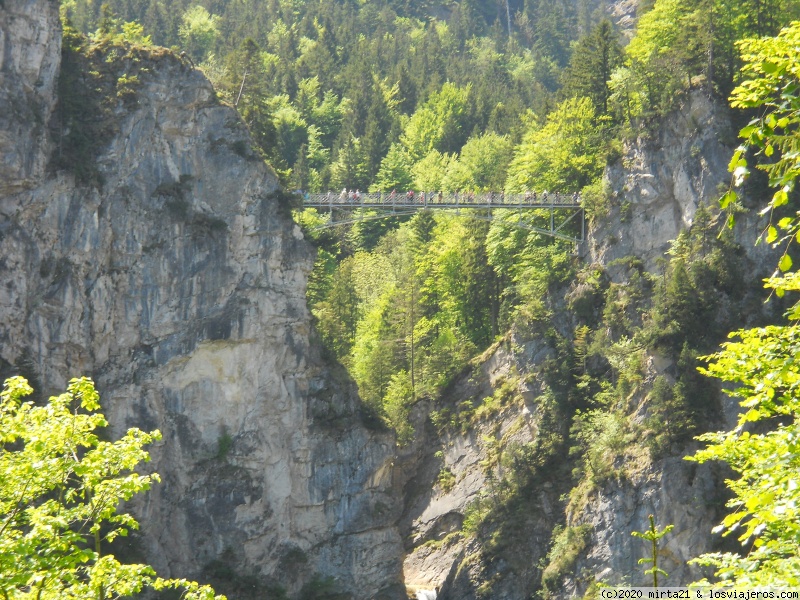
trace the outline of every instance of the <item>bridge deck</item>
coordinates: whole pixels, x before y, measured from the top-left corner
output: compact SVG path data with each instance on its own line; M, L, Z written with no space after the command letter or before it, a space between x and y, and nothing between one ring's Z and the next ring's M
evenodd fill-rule
M580 196L576 194L543 193L529 192L521 194L508 195L501 193L471 193L445 194L437 192L424 192L403 194L391 193L348 193L336 194L329 192L318 194L301 193L303 208L314 208L329 215L329 220L317 228L331 227L366 220L381 219L400 214L406 215L422 210L453 210L468 209L487 212L472 214L476 217L491 221L501 210L526 211L526 215L510 225L571 242L582 242L585 238L585 217ZM579 216L579 234L570 235L562 230L575 218ZM373 209L374 215L364 214L363 209ZM556 213L561 221L556 224ZM542 214L530 211L547 211ZM549 223L541 223L545 218Z
M498 194L443 194L421 192L412 196L405 194L389 194L365 193L357 195L303 194L303 207L323 209L340 209L351 210L365 208L372 208L400 210L416 210L421 208L442 209L511 209L515 210L556 208L575 209L581 208L580 196L576 195L535 193L508 195Z

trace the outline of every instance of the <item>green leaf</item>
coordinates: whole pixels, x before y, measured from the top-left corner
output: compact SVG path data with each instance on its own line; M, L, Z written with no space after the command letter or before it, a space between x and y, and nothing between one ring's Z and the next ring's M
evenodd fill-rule
M744 147L739 147L734 153L729 163L728 168L729 172L733 172L738 167L745 167L747 163L743 156L745 149ZM746 127L739 132L742 137L749 137L756 128L753 126Z
M788 193L782 189L774 193L771 203L772 207L778 207L784 205L788 203Z
M740 130L739 135L741 138L748 139L759 128L755 125L748 125ZM731 170L737 166L736 164L741 158L742 153L742 149L740 147L734 154L731 160L731 166L729 166L729 170Z
M730 190L724 194L719 200L720 208L723 209L727 208L731 203L736 201L737 195L734 190Z
M775 241L778 237L778 233L777 229L773 226L769 225L766 236L766 241L767 243L771 243Z
M779 67L776 63L765 61L761 63L761 68L765 73L770 74L777 72Z
M791 258L788 254L784 254L781 258L778 265L780 270L783 272L788 272L791 268L793 263Z

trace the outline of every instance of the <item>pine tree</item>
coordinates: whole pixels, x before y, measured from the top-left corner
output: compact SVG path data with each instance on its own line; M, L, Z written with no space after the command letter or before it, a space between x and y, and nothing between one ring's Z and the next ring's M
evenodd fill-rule
M581 38L574 50L564 77L564 85L563 94L568 97L588 97L592 100L597 116L608 114L608 101L610 94L608 82L614 69L622 64L622 51L615 29L608 19L604 19L594 28L590 34Z

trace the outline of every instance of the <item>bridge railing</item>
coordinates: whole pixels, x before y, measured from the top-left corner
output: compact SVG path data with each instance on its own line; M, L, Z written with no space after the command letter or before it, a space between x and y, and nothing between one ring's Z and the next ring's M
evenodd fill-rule
M501 192L491 192L475 193L471 192L453 193L430 192L380 193L343 192L338 194L333 192L323 193L301 193L304 207L327 208L343 208L376 207L387 208L426 207L502 208L570 207L578 208L582 205L579 194L563 194L555 192L540 192L532 191L519 194L505 194Z

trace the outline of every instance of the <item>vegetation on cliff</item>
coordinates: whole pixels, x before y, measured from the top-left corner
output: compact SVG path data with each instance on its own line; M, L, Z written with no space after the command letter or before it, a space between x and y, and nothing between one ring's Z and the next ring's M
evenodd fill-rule
M160 433L130 429L122 439L112 443L101 439L96 431L108 425L99 409L99 397L91 380L84 378L71 380L66 393L53 397L43 406L22 399L33 391L24 378L16 377L6 380L0 396L0 592L3 598L17 600L62 600L66 598L99 599L135 596L145 588L160 590L179 589L187 600L225 600L210 588L190 581L158 578L151 567L143 564L121 564L107 548L116 539L139 527L132 515L117 512L121 503L150 488L151 483L159 481L158 474L141 475L133 471L138 464L150 458L144 446L160 439Z
M729 393L741 400L742 411L736 428L728 432L708 433L700 437L710 445L695 456L698 461L725 460L740 477L727 483L735 496L727 504L734 511L725 517L718 530L735 535L750 552L705 554L699 562L713 566L724 585L741 587L794 586L800 584L800 550L798 516L800 489L795 475L800 467L800 394L797 389L800 373L798 362L800 303L795 303L786 314L792 324L737 331L730 335L739 340L728 342L712 359L704 373L735 385ZM732 105L744 108L760 108L763 112L739 133L745 142L730 161L736 188L741 186L748 174L748 150L756 151L760 168L768 174L770 187L777 188L764 210L775 224L769 225L763 238L784 250L775 275L766 282L778 295L800 291L800 277L789 255L800 229L799 215L791 204L800 170L800 136L797 128L800 121L800 21L773 38L746 40L740 44L746 62L743 82L732 92ZM730 202L736 192L723 198L723 204Z

